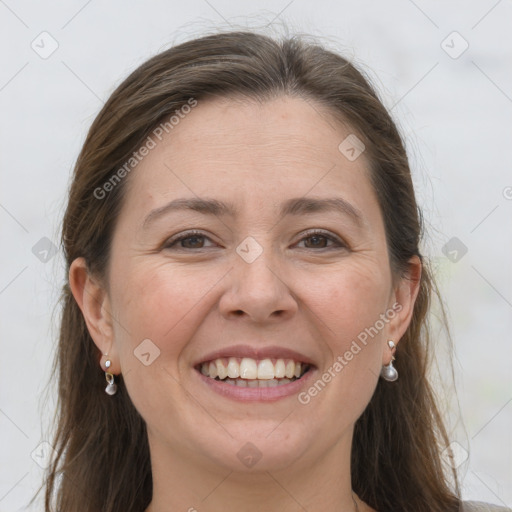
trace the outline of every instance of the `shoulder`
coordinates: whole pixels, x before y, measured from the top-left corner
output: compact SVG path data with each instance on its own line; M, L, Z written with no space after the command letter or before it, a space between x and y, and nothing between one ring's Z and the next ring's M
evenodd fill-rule
M469 501L461 502L460 512L512 512L512 509L504 507L497 505L480 502Z

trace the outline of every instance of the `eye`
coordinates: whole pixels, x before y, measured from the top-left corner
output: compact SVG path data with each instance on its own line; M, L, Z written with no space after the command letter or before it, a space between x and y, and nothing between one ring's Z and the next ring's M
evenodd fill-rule
M213 243L210 238L198 231L192 231L172 238L165 242L163 248L177 250L185 250L204 249L208 247L213 247ZM305 249L326 249L347 248L347 245L338 237L330 233L316 230L313 230L306 233L298 243L305 242ZM209 246L204 244L207 241L212 242Z
M164 245L164 249L172 249L174 248L178 250L183 249L202 249L206 247L204 244L206 239L212 241L205 235L200 232L189 232L177 237L169 239Z
M308 232L301 240L299 244L304 241L306 245L305 249L325 249L342 248L346 248L346 244L340 239L334 235L326 232L316 230ZM327 245L330 241L334 245Z

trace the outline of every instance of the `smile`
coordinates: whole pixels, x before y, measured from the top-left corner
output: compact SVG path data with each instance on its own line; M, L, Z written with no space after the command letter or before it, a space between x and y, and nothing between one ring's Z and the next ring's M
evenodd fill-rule
M195 366L196 373L200 378L211 390L224 397L243 402L256 402L275 401L279 399L295 395L302 390L315 372L316 367L309 363L287 358L270 358L256 359L248 357L219 357L202 362Z
M242 387L256 388L275 387L292 382L302 377L310 368L309 364L289 359L273 359L267 358L260 360L247 357L241 358L229 357L231 358L218 358L214 360L203 362L200 366L200 372L206 377L232 385Z

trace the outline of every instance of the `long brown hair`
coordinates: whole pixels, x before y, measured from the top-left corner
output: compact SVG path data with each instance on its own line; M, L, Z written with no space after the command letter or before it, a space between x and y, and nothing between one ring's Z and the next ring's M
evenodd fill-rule
M99 200L97 191L125 164L157 125L193 99L239 96L261 100L284 94L315 101L350 126L366 146L372 180L385 223L388 249L394 276L402 276L410 258L421 253L422 221L415 198L405 146L393 121L364 74L343 57L299 36L278 40L252 32L231 31L191 40L162 52L141 65L115 90L92 124L75 167L61 235L68 269L74 258L84 257L90 271L107 283L110 245L129 176L118 182ZM152 478L146 425L132 404L120 375L117 396L106 396L104 374L99 365L100 354L87 329L83 317L66 281L63 289L60 339L53 368L58 372L59 407L54 441L55 455L46 477L45 512L142 512L152 499ZM378 512L443 512L459 510L457 476L444 468L439 451L450 443L427 377L429 348L427 316L435 287L425 263L412 320L398 347L396 365L401 378L394 384L380 381L370 403L355 425L351 462L353 490Z

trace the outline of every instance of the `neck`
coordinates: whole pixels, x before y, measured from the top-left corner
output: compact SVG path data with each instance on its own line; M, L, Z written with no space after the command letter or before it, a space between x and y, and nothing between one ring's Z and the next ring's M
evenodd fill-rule
M224 512L228 503L230 510L242 510L246 512L295 512L299 510L308 510L308 512L363 512L370 510L352 494L350 474L350 455L352 431L335 446L316 460L296 461L284 469L263 468L257 469L258 465L250 470L240 471L227 467L220 467L193 453L187 453L183 450L169 450L169 445L164 445L149 437L152 464L153 486L153 498L149 508L144 512L166 512L170 510L181 510L189 512Z

